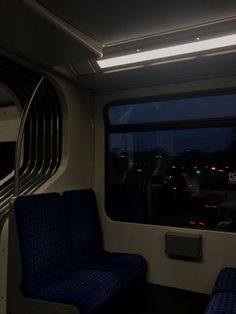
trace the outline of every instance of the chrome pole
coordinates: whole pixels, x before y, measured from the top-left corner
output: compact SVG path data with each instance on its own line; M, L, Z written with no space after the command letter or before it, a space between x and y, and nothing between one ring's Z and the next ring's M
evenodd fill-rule
M25 107L22 113L17 139L16 143L15 154L15 161L14 180L14 196L18 196L19 194L19 179L20 167L21 159L22 145L25 125L29 110L36 94L39 88L46 76L47 75L43 74L36 86L33 92L29 101Z

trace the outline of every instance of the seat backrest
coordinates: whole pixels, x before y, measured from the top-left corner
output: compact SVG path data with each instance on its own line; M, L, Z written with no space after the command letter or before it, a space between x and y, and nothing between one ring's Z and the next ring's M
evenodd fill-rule
M99 254L102 250L102 237L99 218L97 208L96 199L94 193L91 189L82 189L84 190L67 191L63 193L63 202L68 225L72 251L72 259L76 261L82 261L87 258L94 255Z
M16 223L19 241L22 264L23 277L21 285L22 289L35 284L41 280L64 268L70 261L71 257L70 245L68 232L65 219L64 210L62 204L62 199L60 195L56 193L45 194L24 196L20 196L16 198L14 203Z

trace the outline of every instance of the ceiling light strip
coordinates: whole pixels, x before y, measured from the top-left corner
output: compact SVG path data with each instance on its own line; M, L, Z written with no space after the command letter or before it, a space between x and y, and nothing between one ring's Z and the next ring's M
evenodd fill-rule
M160 59L164 58L177 56L191 54L191 53L207 51L236 45L236 34L231 34L233 35L229 35L211 39L203 40L199 40L195 42L173 46L147 51L131 54L100 60L97 61L98 65L103 69L113 67L125 65L147 61Z

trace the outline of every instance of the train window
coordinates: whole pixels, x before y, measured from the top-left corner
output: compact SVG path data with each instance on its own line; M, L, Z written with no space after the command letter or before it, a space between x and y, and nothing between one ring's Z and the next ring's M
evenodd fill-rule
M14 167L14 153L17 135L20 119L20 108L16 105L12 95L8 91L4 86L0 86L0 181L7 176L13 171Z
M106 137L107 152L106 159L107 163L106 178L106 209L109 216L114 220L186 227L209 228L228 230L236 229L236 94L232 93L224 95L206 96L191 98L186 98L175 100L152 102L130 105L112 105L106 106ZM148 112L152 103L158 104L158 113L155 118L150 112L150 120L145 112L145 107L147 103ZM213 103L216 108L213 113Z
M149 123L184 120L195 119L203 119L214 118L231 117L235 110L235 95L230 94L228 95L224 95L200 97L157 101L136 104L120 105L113 106L109 109L108 114L109 120L112 125L117 125ZM225 106L221 106L223 102Z

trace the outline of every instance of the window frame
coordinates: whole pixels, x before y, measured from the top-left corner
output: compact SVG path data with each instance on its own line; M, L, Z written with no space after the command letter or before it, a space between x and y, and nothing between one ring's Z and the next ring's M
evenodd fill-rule
M144 123L112 125L109 120L109 109L115 106L124 106L132 104L138 105L139 104L149 103L155 101L179 100L183 99L207 97L212 96L220 96L230 94L236 94L236 87L232 87L230 88L218 89L180 93L168 94L156 96L126 99L113 101L106 104L103 109L103 113L105 132L105 182L104 186L105 190L105 212L110 219L114 221L124 221L122 220L114 219L108 206L109 169L109 135L119 133L131 133L168 130L195 129L219 127L228 127L232 126L236 127L236 116L232 118L230 117L203 119L199 119L179 120L163 122L149 123ZM205 226L200 229L223 231L226 232L232 232L232 229L228 230L222 230L218 228L207 227ZM174 227L187 228L196 228L198 227L186 226L176 226ZM152 223L144 222L140 224L148 224L153 225ZM134 222L128 221L131 223L136 223Z

